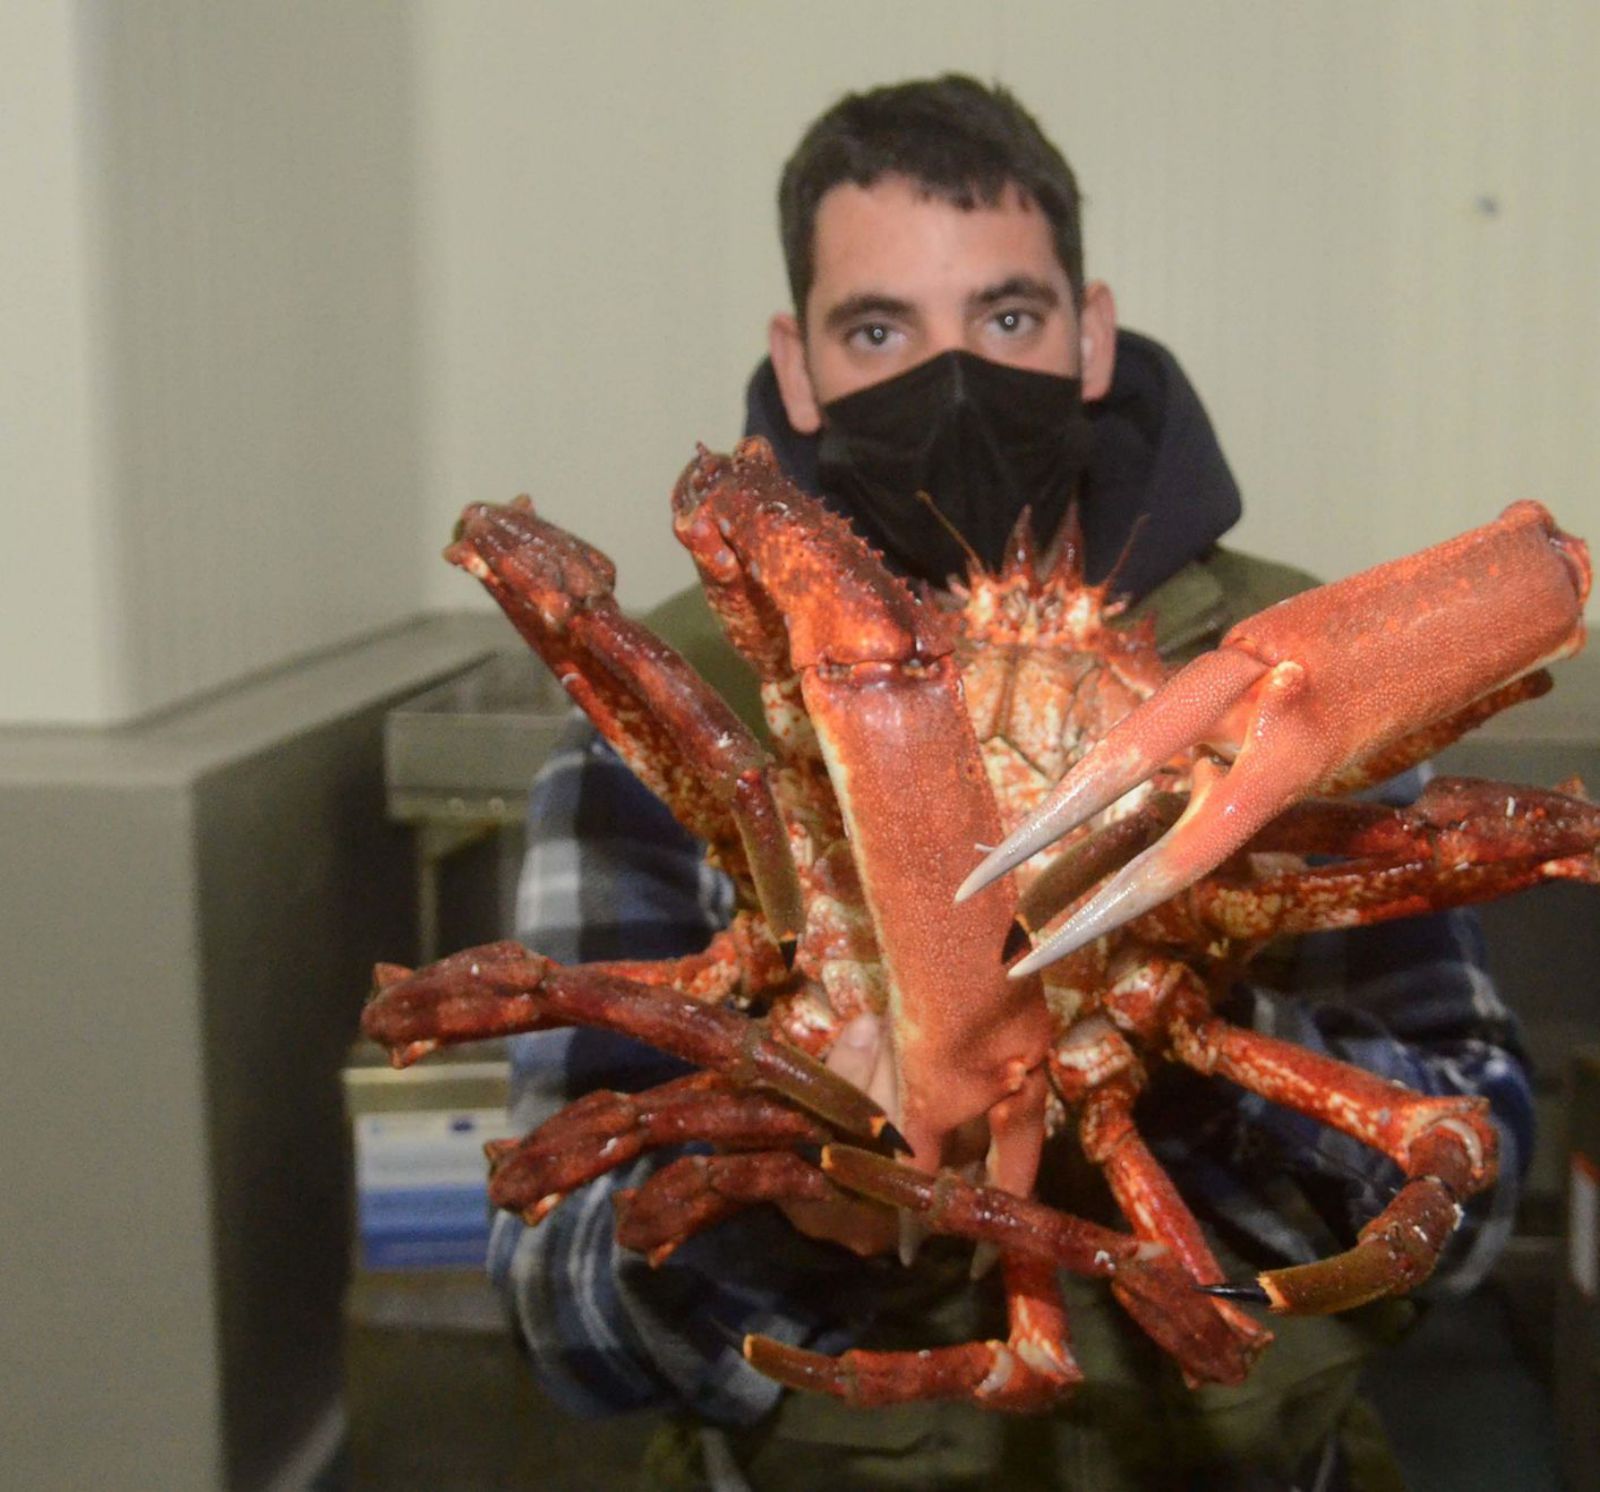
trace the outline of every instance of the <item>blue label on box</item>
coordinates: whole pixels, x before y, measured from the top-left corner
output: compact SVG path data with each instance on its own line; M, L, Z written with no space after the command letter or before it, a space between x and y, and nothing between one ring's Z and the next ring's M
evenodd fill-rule
M359 1116L355 1124L357 1207L361 1265L370 1270L474 1269L483 1266L487 1248L490 1220L483 1143L511 1133L505 1113L497 1109L468 1111L370 1114Z

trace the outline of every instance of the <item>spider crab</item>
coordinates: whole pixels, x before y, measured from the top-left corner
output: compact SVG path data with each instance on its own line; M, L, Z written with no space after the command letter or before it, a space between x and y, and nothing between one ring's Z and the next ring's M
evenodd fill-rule
M677 654L617 609L606 557L517 504L468 507L447 557L480 579L611 744L734 878L742 909L701 955L567 968L511 942L475 948L418 971L380 965L363 1026L403 1066L442 1044L577 1023L651 1042L702 1070L642 1094L590 1093L521 1140L490 1145L492 1200L535 1224L572 1189L654 1145L709 1141L617 1200L619 1239L658 1262L693 1233L759 1201L843 1201L975 1240L1002 1263L1009 1339L829 1358L753 1336L743 1350L763 1373L861 1404L962 1396L999 1410L1046 1409L1079 1382L1055 1271L1099 1277L1193 1382L1239 1383L1272 1334L1238 1303L1251 1298L1282 1312L1339 1311L1426 1279L1469 1196L1493 1182L1497 1139L1482 1099L1425 1096L1221 1019L1212 1008L1252 953L1274 937L1482 899L1559 876L1600 880L1600 810L1574 794L1438 779L1410 809L1303 798L1380 781L1549 682L1540 666L1581 646L1588 553L1533 502L1443 546L1269 608L1168 683L1149 627L1112 626L1105 585L1086 586L1071 534L1042 557L1021 527L999 575L973 570L947 597L912 593L842 521L789 486L762 441L745 441L730 458L700 451L674 489L674 525L732 642L759 674L772 749L765 748ZM1381 1149L1408 1178L1348 1253L1230 1285L1180 1194L1139 1137L1134 1102L1158 1058L1231 1080ZM1106 1228L1031 1200L1046 1133L1066 1127L1104 1173L1129 1230ZM891 1030L896 1095L889 1114L822 1061L843 1024L866 1011ZM1035 930L1050 940L1008 969ZM998 846L976 873L974 847Z

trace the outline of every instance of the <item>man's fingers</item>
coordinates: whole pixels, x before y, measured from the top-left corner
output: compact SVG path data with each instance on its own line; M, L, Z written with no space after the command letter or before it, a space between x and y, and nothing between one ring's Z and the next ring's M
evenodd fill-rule
M882 1023L875 1018L878 1036L872 1070L866 1085L866 1092L879 1106L898 1120L900 1116L897 1101L897 1086L893 1044L883 1038Z
M880 1019L868 1012L853 1018L843 1026L826 1058L828 1068L869 1094L873 1093L872 1083L884 1049Z

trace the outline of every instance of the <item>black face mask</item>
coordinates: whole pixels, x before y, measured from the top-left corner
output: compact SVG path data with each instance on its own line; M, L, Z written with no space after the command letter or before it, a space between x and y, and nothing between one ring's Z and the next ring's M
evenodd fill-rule
M846 517L899 571L937 585L967 569L967 555L917 494L923 491L989 569L998 569L1023 507L1031 507L1033 531L1042 544L1054 536L1092 454L1093 432L1082 405L1081 380L1008 367L960 350L939 355L893 378L824 405L818 455L823 501Z

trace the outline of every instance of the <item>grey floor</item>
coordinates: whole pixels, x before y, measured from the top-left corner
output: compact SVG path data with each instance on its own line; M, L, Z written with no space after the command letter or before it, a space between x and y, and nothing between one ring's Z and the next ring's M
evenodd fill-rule
M349 1343L347 1406L350 1428L348 1443L315 1492L596 1492L630 1488L655 1421L647 1414L584 1422L562 1413L537 1392L521 1357L506 1334L391 1330L356 1334Z

